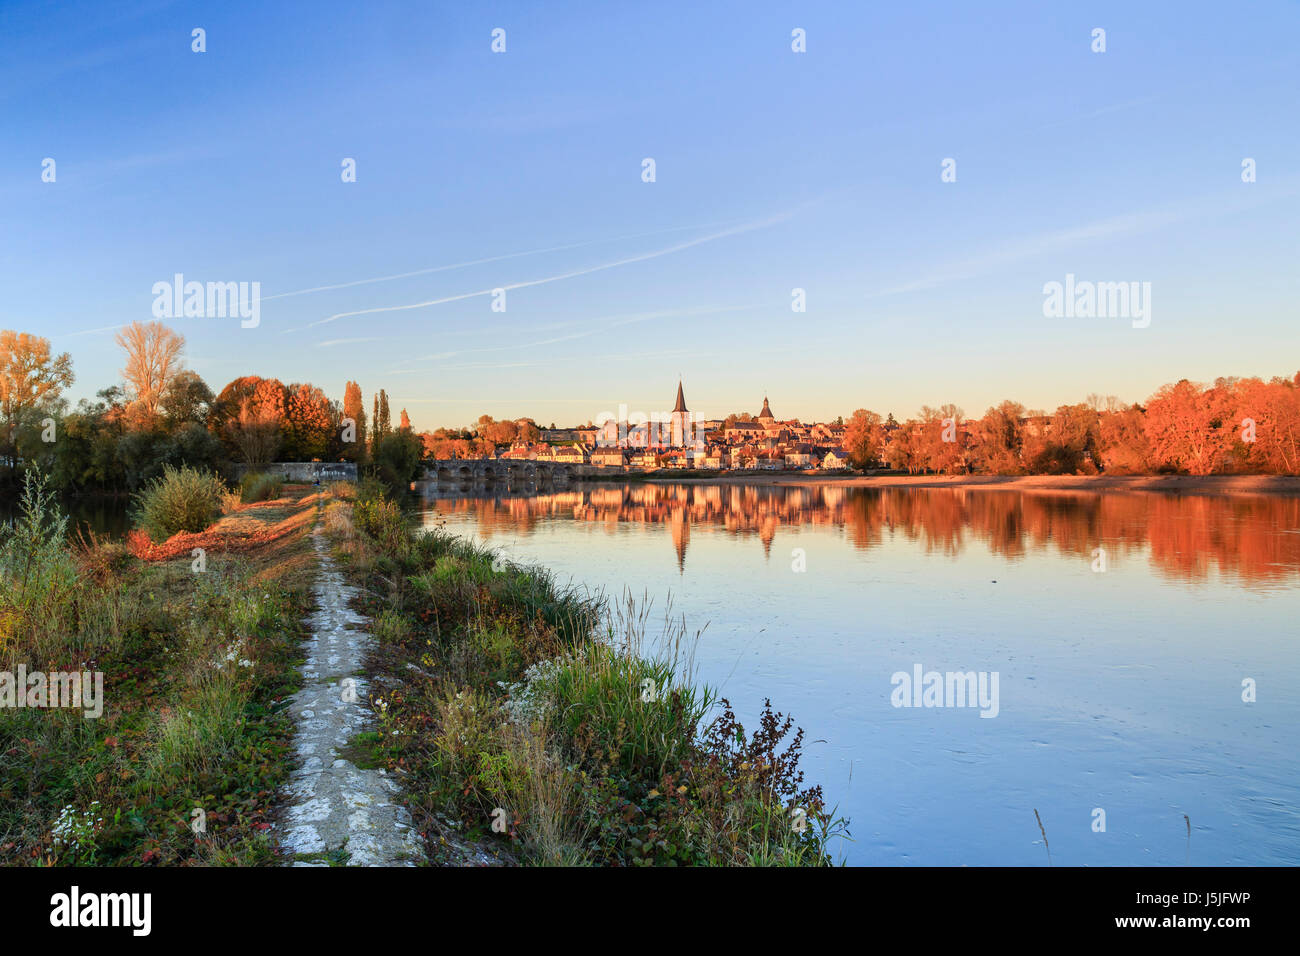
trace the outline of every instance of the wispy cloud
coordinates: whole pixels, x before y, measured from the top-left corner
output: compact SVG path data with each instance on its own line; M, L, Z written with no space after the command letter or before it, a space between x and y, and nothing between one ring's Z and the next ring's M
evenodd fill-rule
M357 337L355 338L344 338L327 340L317 343L315 347L320 348L325 348L334 347L340 345L382 341L383 337Z
M307 288L263 297L263 301L325 291L335 290L466 268L478 265L518 258L551 253L595 245L613 243L696 229L712 228L723 223L709 223L690 226L682 226L615 237L609 237L527 250L420 269L391 275Z
M952 263L946 268L926 276L868 294L867 299L925 290L952 282L975 278L1058 249L1081 243L1152 231L1208 215L1236 213L1298 194L1296 183L1292 182L1271 193L1253 192L1243 198L1240 193L1202 196L1146 210L1105 219L1054 232L1004 241L993 246L988 252Z
M86 335L95 334L118 330L126 327L124 323L118 325L108 326L78 331L66 333L60 333L65 337L76 337Z
M499 288L508 291L542 285L591 274L668 255L724 238L772 226L791 217L794 212L787 212L742 224L644 253L540 278L508 284L501 286L395 306L387 306L337 313L302 327L285 331L294 332L352 317L419 309L493 294Z
M1038 129L1046 129L1064 125L1072 125L1081 121L1154 103L1160 99L1160 94L1154 94L1104 106L1087 112L1062 119L1057 119L1041 125Z

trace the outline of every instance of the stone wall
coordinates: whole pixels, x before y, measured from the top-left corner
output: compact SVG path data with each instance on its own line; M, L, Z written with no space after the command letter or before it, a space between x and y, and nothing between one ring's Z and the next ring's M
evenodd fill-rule
M338 480L357 481L357 467L356 463L338 462L274 462L252 468L244 463L235 465L236 476L241 477L250 470L282 475L286 481L298 483L314 483L318 476L322 483Z

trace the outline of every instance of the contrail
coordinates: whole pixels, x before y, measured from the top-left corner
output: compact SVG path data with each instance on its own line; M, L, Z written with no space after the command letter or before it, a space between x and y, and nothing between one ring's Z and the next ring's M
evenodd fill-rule
M767 227L790 218L793 213L784 213L734 227L657 250L551 276L404 305L382 307L338 313L296 329L290 329L285 332L295 332L336 321L342 318L423 308L493 294L496 289L510 290L535 286L581 276L659 257L729 236Z
M740 311L762 307L760 303L754 305L703 307L681 309L669 309L618 316L603 317L592 320L592 327L580 331L526 343L515 343L505 346L460 349L418 357L415 361L436 361L464 354L484 352L495 352L536 348L605 333L610 329L632 324L659 319L713 314Z
M515 258L545 254L593 245L618 242L675 232L711 227L721 224L716 222L690 226L682 226L623 236L582 241L550 247L534 249L416 270L392 275L314 287L262 297L262 301L317 292L334 290L453 270Z
M127 327L124 325L116 325L96 328L67 333L62 333L66 337L73 337L121 329Z

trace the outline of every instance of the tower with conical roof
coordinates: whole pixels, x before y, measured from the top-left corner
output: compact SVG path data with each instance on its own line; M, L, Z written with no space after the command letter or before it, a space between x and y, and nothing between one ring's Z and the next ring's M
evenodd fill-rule
M684 394L682 384L679 380L676 402L670 417L671 446L676 447L681 447L685 445L690 435L689 426L689 413L684 400Z
M766 423L775 422L774 414L771 412L767 396L765 394L763 401L762 409L758 417L758 421Z

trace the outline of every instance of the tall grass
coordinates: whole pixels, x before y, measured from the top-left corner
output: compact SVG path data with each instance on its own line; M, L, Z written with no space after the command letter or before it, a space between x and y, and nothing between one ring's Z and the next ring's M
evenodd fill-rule
M78 572L66 546L67 518L59 512L45 478L33 471L25 475L18 517L0 526L0 653L6 654L36 644L43 635L60 631L64 624L62 617L76 591Z
M203 683L197 692L188 696L183 707L159 718L153 734L153 748L148 758L146 775L150 789L163 790L178 778L214 774L236 749L242 738L241 731L248 697L247 692L232 676L218 674Z
M292 667L304 597L251 558L224 557L197 575L187 560L153 564L138 561L118 545L84 538L76 548L67 541L67 523L37 474L26 479L19 515L0 529L0 669L95 671L103 674L104 714L92 720L76 710L22 708L0 719L0 866L57 863L138 864L214 861L266 862L270 845L263 825L272 795L289 771L291 720L280 704L296 681ZM158 498L195 486L205 504L204 528L219 501L220 483L200 472L165 475ZM194 807L204 807L220 825L199 838L182 825ZM284 554L308 551L305 542L277 544ZM77 834L76 847L64 837Z

